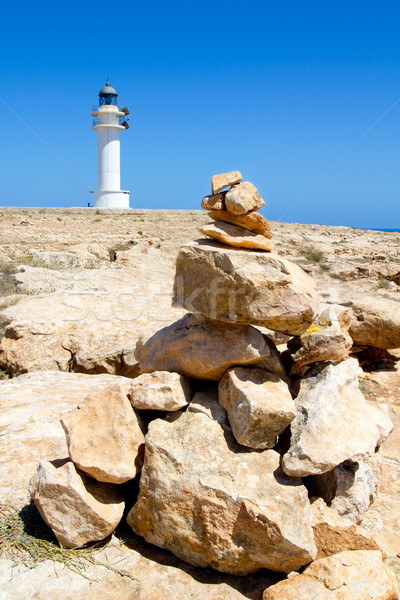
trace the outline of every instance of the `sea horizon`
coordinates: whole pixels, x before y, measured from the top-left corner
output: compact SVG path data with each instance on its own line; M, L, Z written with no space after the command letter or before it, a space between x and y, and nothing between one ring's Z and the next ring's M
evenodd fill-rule
M361 228L364 230L378 231L387 232L399 232L400 234L400 228Z

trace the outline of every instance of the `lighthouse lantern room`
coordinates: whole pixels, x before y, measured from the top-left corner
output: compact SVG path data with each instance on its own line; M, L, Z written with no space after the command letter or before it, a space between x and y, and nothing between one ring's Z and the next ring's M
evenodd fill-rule
M99 93L99 106L90 114L98 120L93 122L92 129L97 130L98 174L98 190L94 191L95 197L94 204L95 208L129 209L129 191L120 190L120 131L130 128L126 118L130 110L123 108L119 109L117 103L118 94L108 81Z

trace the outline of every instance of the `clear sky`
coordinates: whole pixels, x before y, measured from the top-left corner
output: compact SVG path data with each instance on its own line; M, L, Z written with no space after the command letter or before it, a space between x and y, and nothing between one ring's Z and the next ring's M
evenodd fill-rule
M131 108L130 130L121 134L121 188L130 189L132 208L200 208L201 197L210 192L210 176L223 171L238 170L257 186L267 205L261 210L268 219L298 222L400 229L400 6L398 2L341 1L331 2L266 1L138 2L22 2L2 4L0 85L1 163L0 205L29 206L85 206L94 199L87 189L97 189L96 135L90 114L108 74L119 95L119 103ZM375 127L337 164L333 165L378 121Z

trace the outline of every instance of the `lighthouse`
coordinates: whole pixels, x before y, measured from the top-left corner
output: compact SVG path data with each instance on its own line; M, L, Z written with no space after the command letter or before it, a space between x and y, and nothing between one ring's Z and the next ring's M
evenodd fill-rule
M98 120L93 122L92 129L97 130L98 177L98 190L93 192L95 196L94 205L97 208L125 209L129 208L129 191L120 189L120 132L130 128L126 118L130 110L123 108L119 109L117 103L118 94L107 79L106 85L99 91L99 106L90 114Z

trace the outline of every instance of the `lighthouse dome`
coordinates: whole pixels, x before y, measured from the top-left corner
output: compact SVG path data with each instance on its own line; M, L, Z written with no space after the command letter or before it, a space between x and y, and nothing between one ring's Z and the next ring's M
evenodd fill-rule
M118 95L114 87L111 86L109 81L107 81L105 86L102 87L99 93L99 105L117 105L117 99Z

